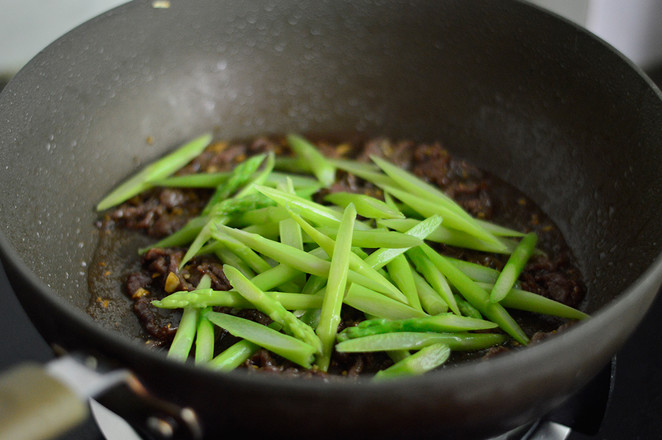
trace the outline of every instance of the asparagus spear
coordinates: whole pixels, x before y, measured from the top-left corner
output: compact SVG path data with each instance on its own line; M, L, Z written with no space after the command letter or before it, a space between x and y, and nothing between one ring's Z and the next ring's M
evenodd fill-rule
M237 255L229 249L225 248L221 242L215 242L200 249L199 254L214 253L222 264L229 264L241 271L244 276L251 278L255 276L255 272Z
M526 311L564 318L580 320L589 318L589 315L572 307L535 293L519 289L511 289L507 294L505 298L500 301L501 306L508 308ZM486 290L490 290L494 285L487 283L476 283Z
M422 197L446 207L451 210L458 213L463 216L467 216L466 211L460 206L452 198L448 196L436 187L420 179L413 174L401 168L378 156L372 155L371 160L376 163L379 168L392 179L402 188L417 196Z
M280 222L271 222L267 223L264 223L247 226L241 229L247 232L254 233L270 239L275 240L279 239L281 233L280 226ZM289 232L285 233L288 234Z
M231 220L228 224L234 227L242 228L244 227L261 224L278 222L289 217L288 216L286 209L281 206L268 206L266 207L244 212L240 214L233 216Z
M101 211L119 204L144 191L152 187L154 181L168 176L181 168L198 155L208 146L212 139L212 135L208 133L196 138L186 143L164 157L148 165L116 188L97 204L97 210Z
M219 185L202 211L202 217L209 216L208 221L198 234L182 259L179 266L180 270L198 252L211 237L214 225L228 223L230 216L242 211L246 210L246 205L253 209L258 205L264 206L266 200L259 195L253 195L255 182L262 183L273 167L274 159L273 154L269 154L268 162L264 171L256 176L250 186L245 187L232 199L227 198L243 185L247 184L267 155L264 154L252 157L235 167L227 181Z
M195 363L198 364L205 363L211 360L214 354L215 340L214 325L209 321L205 315L206 312L211 311L211 308L201 309L197 327L195 345Z
M209 173L198 173L167 177L162 179L155 179L152 184L155 186L185 188L215 188L229 179L231 172L211 172ZM285 179L292 179L295 188L320 187L316 180L310 177L298 175L281 173L273 171L265 179L265 184L274 185L285 181Z
M249 179L246 183L242 189L237 192L236 197L242 197L256 193L255 186L260 185L264 185L273 170L275 162L275 156L273 152L268 152L264 168Z
M420 179L413 174L377 156L371 156L372 160L403 189L416 198L428 199L438 210L433 209L427 214L420 209L428 210L428 207L423 207L423 203L411 198L404 200L392 191L393 186L389 189L384 188L388 192L424 215L429 215L434 212L441 214L445 219L447 225L467 232L488 242L498 246L499 242L494 236L472 217L456 202L436 187ZM401 195L405 192L397 192Z
M168 309L184 308L188 307L197 308L203 308L212 306L221 307L248 308L253 308L252 303L246 299L236 291L218 291L210 289L197 289L191 292L185 291L175 292L160 300L151 301L153 306ZM322 296L314 294L308 294L273 291L265 291L264 293L275 301L281 304L286 310L311 309L315 309L321 307L322 301Z
M447 344L441 343L426 346L414 354L404 358L386 369L378 371L374 377L376 381L388 380L411 376L421 375L438 367L447 361L451 352L450 348Z
M211 322L227 331L237 337L242 338L271 351L306 368L311 368L316 349L312 346L294 337L281 333L266 326L256 323L252 321L227 314L215 312L207 312L205 315Z
M336 350L341 353L362 352L370 352L394 350L420 349L427 346L440 343L447 344L451 350L460 351L469 351L482 349L505 342L506 338L503 334L489 333L466 333L462 332L448 333L416 332L394 332L367 336L359 338L346 340L336 345Z
M455 267L472 280L477 282L494 283L498 277L499 273L497 270L474 263L450 257L446 257L446 260L454 265Z
M349 268L352 239L352 233L357 212L351 202L345 209L339 228L338 239L333 246L333 253L325 295L321 310L320 319L316 332L322 342L322 353L317 357L316 364L322 371L327 371L329 365L338 326L340 322L340 316Z
M407 302L406 297L398 289L376 270L369 265L360 257L353 252L349 253L349 260L350 268L360 274L372 280L383 288L384 293L394 299L403 302ZM308 223L300 216L288 210L291 216L302 228L327 254L332 255L336 242L323 234ZM351 233L353 242L353 234L358 231L354 231ZM343 237L339 232L335 235Z
M298 214L318 224L334 227L337 227L341 219L342 215L338 212L328 207L292 194L264 186L257 186L255 189L275 201L278 205L292 209L296 208Z
M230 371L239 366L259 350L260 346L244 339L227 348L222 352L204 365L212 369L219 371ZM267 326L277 331L281 328L280 324L273 322Z
M281 304L255 286L252 282L242 275L240 271L230 266L225 265L224 268L224 273L236 291L255 306L255 308L266 314L274 321L282 325L285 331L311 346L318 352L322 352L322 344L312 328L299 320Z
M401 319L405 318L426 316L425 312L390 298L358 284L352 284L345 295L344 303L369 315L391 319Z
M399 255L387 264L387 268L389 276L405 295L407 299L407 303L414 308L419 310L423 310L421 305L416 286L416 283L413 275L411 266L404 255Z
M444 225L450 228L456 229L467 233L496 246L506 247L496 237L481 226L470 216L460 214L456 211L441 204L436 203L398 188L388 185L382 185L381 188L407 205L425 217L428 217L436 214L441 216L444 220Z
M281 243L291 246L299 250L304 250L302 233L300 225L294 220L289 218L280 221L278 224L279 230L279 235ZM278 186L279 189L289 192L290 194L294 194L294 188L291 179L288 178L284 184ZM295 278L295 283L301 287L305 284L306 278L305 273L302 273Z
M309 274L328 277L330 266L330 262L319 257L313 252L306 252L263 237L240 230L227 227L223 225L215 225L222 231L256 250L264 255L289 266L297 270L305 272ZM386 290L382 284L351 269L348 274L348 280L382 292Z
M141 254L149 249L182 246L196 241L196 237L201 235L204 227L214 219L219 222L226 222L233 218L249 212L255 212L262 208L274 208L273 201L259 194L253 194L242 197L224 200L216 205L211 211L210 215L202 215L189 220L185 226L172 234L145 248L140 250ZM196 254L204 243L199 243L203 240L199 237L198 242L194 247L194 251L191 251L189 257ZM205 233L208 235L208 228Z
M221 353L209 361L205 366L218 371L231 371L239 366L259 350L260 346L247 340L241 340L226 349Z
M479 239L469 233L445 227L441 224L437 229L427 236L426 240L434 242L441 243L451 246L488 252L509 254L514 250L516 243L510 240L503 238L498 239L502 243L495 246L493 242L488 242ZM421 221L413 218L398 218L396 219L387 219L379 220L378 224L400 232L407 231Z
M483 319L483 318L480 312L460 295L454 294L455 299L462 315L463 316L479 319ZM479 284L481 283L476 283Z
M491 303L489 300L489 294L457 268L444 257L436 252L427 245L423 245L422 248L428 257L447 278L470 304L480 311L480 313L499 325L499 327L519 342L525 346L528 342L528 338L524 332L503 307L497 303Z
M509 258L496 281L490 293L490 301L496 303L502 300L512 288L528 260L534 251L537 241L537 235L534 233L529 233L523 237L521 241Z
M458 316L451 313L444 313L438 315L398 320L376 319L372 319L361 322L358 326L350 327L343 330L338 336L339 341L377 334L396 332L463 332L475 330L486 330L498 327L495 323L485 320Z
M409 248L417 246L423 243L422 239L399 232L383 230L373 229L371 230L354 230L352 245L356 247L365 248ZM334 239L337 237L337 227L320 226L316 229L320 232Z
M448 306L456 315L460 315L459 309L452 292L451 288L443 274L439 270L428 258L420 247L410 249L407 253L418 270L428 282L441 297Z
M168 352L167 357L173 359L184 361L188 358L189 353L192 347L196 332L199 313L197 308L184 308L177 331Z
M371 164L354 161L344 160L332 160L336 167L363 179L372 183L378 186L381 185L385 185L398 186L396 182L390 177L380 172L379 168Z
M194 338L196 334L199 315L198 309L191 307L185 307L176 333L167 355L170 358L185 361L188 357L190 351L192 347ZM197 287L201 289L205 289L211 287L211 279L208 275L204 275L200 280Z
M254 251L243 243L216 229L212 223L210 234L212 238L213 238L238 256L253 270L257 273L261 273L267 270L271 269L271 265Z
M393 209L383 202L373 197L364 194L360 194L344 192L334 192L325 196L324 200L337 205L344 207L351 203L355 205L358 214L367 218L389 219L400 218L404 218L403 214L398 211Z
M207 203L201 214L205 215L208 214L217 204L227 199L251 178L254 173L264 160L266 156L264 153L260 155L254 156L236 166L228 179L217 187L216 190Z
M315 146L301 136L294 134L287 135L288 142L293 151L299 156L300 161L307 163L314 174L323 186L329 187L335 180L336 171L334 166L319 152Z
M182 246L192 242L207 223L209 219L205 216L199 216L190 220L180 229L172 234L149 246L139 250L140 255L141 254L152 248L162 248Z
M380 248L368 256L364 261L376 269L382 267L399 255L405 252L408 248ZM433 215L410 229L405 234L421 239L424 239L441 224L442 220L438 215Z
M441 313L445 313L448 309L448 305L441 297L427 282L418 272L412 270L412 274L421 304L424 311L431 315L435 315Z

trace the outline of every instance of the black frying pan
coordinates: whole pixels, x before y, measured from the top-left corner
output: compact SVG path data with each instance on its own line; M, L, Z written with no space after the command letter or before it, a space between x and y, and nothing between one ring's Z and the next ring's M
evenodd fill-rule
M0 97L0 225L0 254L15 292L45 339L61 348L95 354L132 370L154 394L197 410L207 436L219 436L228 430L249 429L251 434L275 431L323 437L429 435L452 438L492 434L529 422L558 405L600 371L642 319L661 283L662 145L662 103L659 90L624 58L585 31L536 8L516 2L465 1L423 2L244 2L171 0L166 9L163 2L135 1L76 28L37 56L14 78ZM521 352L392 384L316 383L242 374L216 374L166 360L162 353L150 352L121 329L131 327L131 313L115 328L94 322L85 312L89 301L86 267L95 248L94 205L121 179L182 141L212 127L226 139L285 132L324 133L358 132L427 140L441 139L449 149L517 186L539 204L561 228L586 277L589 291L588 311L595 317L563 334ZM156 140L151 147L144 140L150 135Z

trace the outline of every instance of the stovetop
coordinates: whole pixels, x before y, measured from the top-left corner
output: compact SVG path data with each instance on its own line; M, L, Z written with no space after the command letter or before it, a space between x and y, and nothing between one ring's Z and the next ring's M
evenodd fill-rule
M662 351L659 346L659 336L662 330L662 293L660 293L645 319L635 333L616 356L613 369L606 369L603 374L613 378L611 396L602 422L597 433L593 432L586 434L572 430L567 440L598 440L662 439L662 375L659 370L662 363ZM7 280L5 272L0 265L0 336L0 371L22 362L30 361L43 363L53 359L52 351L32 325L17 300ZM60 438L60 440L101 440L105 438L91 417L87 422ZM662 67L648 73L658 84L662 84ZM593 402L591 395L583 399L593 410L600 405L600 399L596 398ZM598 393L604 393L604 387L609 387L609 381L605 381L604 377L597 381Z

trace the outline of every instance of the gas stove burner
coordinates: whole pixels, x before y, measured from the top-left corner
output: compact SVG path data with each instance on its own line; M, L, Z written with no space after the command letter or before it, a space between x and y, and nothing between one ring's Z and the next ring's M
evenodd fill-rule
M517 428L505 434L489 439L490 440L567 440L573 432L593 436L599 432L606 413L615 383L616 359L615 357L595 378L559 408L532 424Z
M606 367L588 384L581 390L567 401L563 406L533 423L520 427L488 440L566 440L573 431L588 435L594 435L598 433L614 386L615 368L616 363L615 359ZM137 433L121 418L94 400L89 400L93 416L100 430L107 440L142 440L141 436Z
M568 427L554 422L544 421L543 422L537 423L522 437L522 440L566 440L572 430Z
M539 420L532 424L524 427L517 428L507 433L488 439L489 440L566 440L571 432L571 428L555 422Z
M490 440L566 440L572 429L556 422L540 420L533 424L525 427L518 428L505 434L489 439ZM91 399L90 404L93 416L100 430L107 440L143 440L124 420L95 401Z
M106 440L145 440L137 433L121 418L94 400L90 400L90 405L93 416L96 423ZM489 439L490 440L566 440L572 429L555 422L540 420L529 426L518 428L505 434Z
M106 440L141 440L141 437L121 418L94 400L90 398L90 408L95 421Z

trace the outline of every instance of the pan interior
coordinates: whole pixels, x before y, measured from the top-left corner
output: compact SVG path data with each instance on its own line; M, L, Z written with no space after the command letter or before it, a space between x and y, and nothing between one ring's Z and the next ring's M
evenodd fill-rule
M578 28L516 3L435 2L408 7L401 2L371 3L338 2L303 5L296 2L207 2L192 9L174 1L169 9L154 9L149 1L125 5L69 33L37 57L7 86L0 99L0 164L2 232L23 261L51 289L82 312L89 306L88 273L97 239L95 204L117 183L144 164L198 133L211 129L226 139L296 131L304 133L353 133L441 141L453 152L506 180L534 199L562 230L588 280L590 312L610 302L645 272L659 254L662 239L659 166L662 123L659 94L626 62ZM114 327L122 330L135 327L134 317L128 313Z

